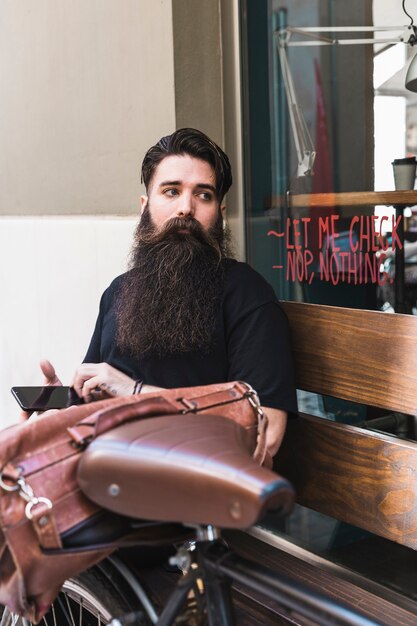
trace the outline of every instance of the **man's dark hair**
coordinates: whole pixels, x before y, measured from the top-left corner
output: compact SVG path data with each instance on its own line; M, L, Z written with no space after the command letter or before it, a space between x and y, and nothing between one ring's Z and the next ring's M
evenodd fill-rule
M173 155L187 155L208 162L212 167L215 173L217 199L220 203L232 184L232 176L230 163L228 157L221 148L202 132L198 130L190 128L184 128L178 130L171 134L162 138L153 146L147 151L142 164L142 180L147 190L157 166L165 157Z

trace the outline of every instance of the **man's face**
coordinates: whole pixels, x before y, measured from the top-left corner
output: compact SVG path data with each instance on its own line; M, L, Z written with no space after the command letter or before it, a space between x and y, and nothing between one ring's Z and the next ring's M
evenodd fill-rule
M163 159L156 168L148 189L148 196L141 196L142 213L148 204L152 221L158 231L170 218L181 218L192 217L199 222L206 232L215 224L219 214L219 209L222 213L225 207L219 207L216 192L214 171L210 164L203 160L186 155L172 155Z

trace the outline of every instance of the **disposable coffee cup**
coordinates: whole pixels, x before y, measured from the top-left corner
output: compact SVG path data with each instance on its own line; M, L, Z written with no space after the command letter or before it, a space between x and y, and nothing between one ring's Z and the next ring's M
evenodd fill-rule
M396 159L392 162L394 175L395 189L398 190L413 190L415 183L417 162L415 156L409 157L400 159Z

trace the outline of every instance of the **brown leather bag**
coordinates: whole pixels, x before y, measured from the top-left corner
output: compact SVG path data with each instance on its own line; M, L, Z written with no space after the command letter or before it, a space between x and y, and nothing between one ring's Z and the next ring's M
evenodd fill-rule
M267 418L262 413L256 393L245 383L234 382L200 387L166 390L156 393L110 399L86 405L76 406L39 417L6 429L0 433L0 603L33 622L38 622L48 609L64 581L96 563L108 555L119 545L133 540L136 536L129 527L122 526L120 542L114 538L100 545L91 540L78 548L65 548L65 537L91 524L103 511L82 494L77 483L76 472L80 456L89 442L99 435L129 421L178 413L209 413L215 411L240 423L247 431L253 456L262 464L267 460L266 439ZM113 525L121 523L117 515L110 514Z

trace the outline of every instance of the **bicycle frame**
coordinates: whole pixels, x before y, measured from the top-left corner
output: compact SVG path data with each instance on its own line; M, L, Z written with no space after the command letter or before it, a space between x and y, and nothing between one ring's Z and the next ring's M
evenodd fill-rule
M236 626L231 593L232 583L239 583L288 609L289 609L321 626L382 626L381 623L371 620L345 605L335 602L323 594L318 593L299 583L292 580L276 571L234 554L219 537L219 532L211 527L199 528L197 530L197 540L193 546L193 560L185 563L184 551L180 550L173 561L187 569L187 573L180 580L156 622L156 626L172 626L179 615L190 592L201 579L204 586L204 596L209 626ZM112 620L111 626L124 626L135 623L133 614L125 619Z

